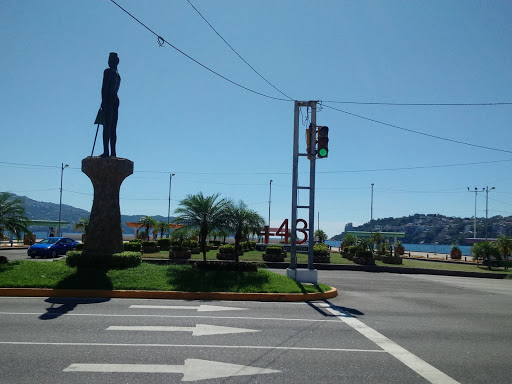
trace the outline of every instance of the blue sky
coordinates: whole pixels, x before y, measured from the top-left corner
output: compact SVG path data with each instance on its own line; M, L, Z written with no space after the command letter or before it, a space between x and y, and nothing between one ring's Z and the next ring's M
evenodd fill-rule
M240 54L269 81L294 100L321 100L324 106L318 113L317 124L330 126L329 158L317 161L316 205L321 227L331 236L341 232L347 222L364 223L370 219L371 186L374 182L374 218L395 217L417 213L438 213L450 216L473 217L475 195L465 188L497 187L489 195L489 215L512 215L512 145L512 105L476 106L401 106L333 103L328 101L403 103L479 103L512 102L511 1L281 1L190 0L199 11ZM171 212L186 195L204 192L243 201L268 220L269 181L273 179L271 215L272 227L291 217L293 102L270 99L247 91L221 79L167 45L160 47L154 36L109 0L79 1L28 1L3 0L0 4L1 57L0 89L1 120L0 189L43 201L59 203L60 163L70 164L64 172L63 203L90 210L93 190L89 179L80 170L81 160L90 154L96 128L93 123L99 105L102 76L111 50L120 56L119 70L121 77L117 156L132 159L136 170L121 186L121 210L123 214L167 215L169 172L173 172ZM119 4L169 42L209 68L239 84L272 97L287 99L264 81L230 50L185 0L161 1L118 0ZM363 119L331 109L327 106L418 132L496 149L485 149L441 140ZM308 184L308 165L303 158L300 163L300 184ZM485 193L478 196L477 217L485 216ZM301 191L300 201L305 203L308 195ZM102 153L98 140L95 155Z

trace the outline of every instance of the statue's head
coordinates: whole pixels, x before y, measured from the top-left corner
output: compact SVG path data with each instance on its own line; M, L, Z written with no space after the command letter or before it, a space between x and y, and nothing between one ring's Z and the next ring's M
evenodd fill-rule
M119 58L117 54L118 53L112 52L109 55L108 64L110 68L117 67L117 66L119 63Z

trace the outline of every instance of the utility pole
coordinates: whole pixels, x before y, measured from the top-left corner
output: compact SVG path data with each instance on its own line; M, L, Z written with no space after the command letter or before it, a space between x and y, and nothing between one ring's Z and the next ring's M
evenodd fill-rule
M70 165L61 163L61 171L60 190L60 194L59 213L59 220L58 227L57 236L62 236L61 227L61 218L62 202L62 198L63 178L63 170Z
M170 237L170 213L171 195L171 191L172 177L176 175L174 173L170 173L169 193L168 204L168 218L167 222L168 226L167 231L167 237Z
M475 194L475 202L474 221L474 229L473 234L474 232L474 238L476 238L476 234L477 218L477 195L479 191L477 187L474 188L474 191L470 190L469 186L468 188L467 186L468 192L474 192ZM485 188L483 188L482 191L485 191Z
M271 188L273 180L270 180L269 187L269 213L268 217L269 215L268 224L269 228L270 228L271 206Z
M374 183L372 183L371 186L371 218L370 223L371 229L371 233L373 233L373 197Z
M495 187L489 188L488 186L485 188L484 189L486 193L486 227L485 231L486 235L486 242L488 239L488 195L490 190L493 190L495 189Z

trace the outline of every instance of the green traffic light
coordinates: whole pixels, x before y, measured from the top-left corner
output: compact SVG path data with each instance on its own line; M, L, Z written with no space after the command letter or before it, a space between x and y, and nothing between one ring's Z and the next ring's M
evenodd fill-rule
M328 152L326 148L321 148L318 153L319 155L319 157L326 157Z

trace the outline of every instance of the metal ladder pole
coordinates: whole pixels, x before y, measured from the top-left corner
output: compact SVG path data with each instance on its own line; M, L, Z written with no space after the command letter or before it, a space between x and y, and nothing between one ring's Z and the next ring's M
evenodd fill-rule
M295 101L294 106L294 124L293 147L293 161L292 184L292 199L291 230L290 269L296 270L297 266L296 255L296 242L297 236L296 232L297 210L297 193L298 171L298 155L299 133L299 109L302 103L298 101Z

